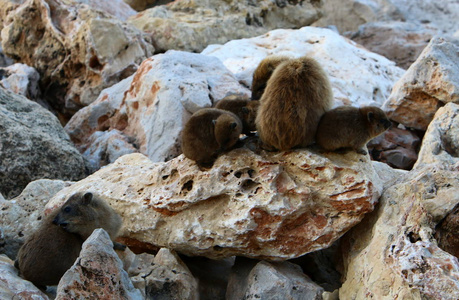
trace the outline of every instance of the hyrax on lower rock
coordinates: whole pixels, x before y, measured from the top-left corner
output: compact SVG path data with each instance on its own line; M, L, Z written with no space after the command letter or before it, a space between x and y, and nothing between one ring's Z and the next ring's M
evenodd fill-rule
M277 66L278 66L282 63L290 59L290 57L286 56L276 55L268 56L261 61L255 70L253 74L252 85L251 89L252 93L252 100L259 100L262 96L265 89L268 81Z
M281 63L274 71L260 100L260 105L256 119L256 125L259 136L265 149L289 150L294 147L305 147L313 143L318 123L322 115L333 106L333 96L331 86L327 75L317 61L308 57L299 57L301 58L287 60Z
M367 155L365 148L368 141L384 132L391 126L391 122L380 108L372 106L358 108L349 106L340 106L325 113L319 123L316 136L316 141L319 146L326 150L330 151L352 149L360 154Z
M239 95L231 95L224 98L217 102L215 108L222 109L233 113L238 116L242 122L243 128L242 134L243 133L250 136L251 132L256 130L255 120L260 102L251 100L248 97Z
M28 237L23 245L19 250L15 265L20 271L23 278L30 281L40 288L43 288L48 285L56 285L67 270L72 266L79 255L84 241L96 228L103 228L110 236L112 240L116 238L121 227L122 223L122 219L105 201L89 192L87 193L78 193L71 196L64 204L61 208L56 210L44 218L38 229Z
M201 167L210 167L218 156L221 153L232 148L237 142L242 131L242 123L236 115L228 111L214 108L205 108L194 113L186 124L182 132L182 150L184 155L188 158L196 161Z

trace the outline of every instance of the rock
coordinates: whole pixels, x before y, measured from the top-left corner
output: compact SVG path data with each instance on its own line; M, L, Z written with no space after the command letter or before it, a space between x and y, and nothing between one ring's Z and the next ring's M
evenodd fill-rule
M449 102L459 103L459 69L456 62L459 61L459 42L453 39L442 37L434 37L415 62L411 66L399 81L395 85L389 98L384 105L384 109L391 119L408 127L425 131L438 108Z
M109 15L82 3L55 1L50 5L44 0L25 1L19 6L12 6L8 9L1 10L3 23L2 36L2 44L5 54L19 61L35 68L41 75L40 83L43 89L45 100L49 101L53 108L62 113L63 121L80 108L94 101L103 89L116 83L134 73L139 64L147 57L153 53L153 48L149 42L147 36L132 26L124 23ZM27 38L22 34L28 31Z
M201 52L208 44L225 43L231 40L257 36L277 28L298 28L309 25L321 17L321 1L287 1L283 0L273 1L266 0L256 1L242 1L238 0L230 1L206 0L180 0L166 5L154 7L128 19L130 23L140 29L151 34L156 51L163 52L171 49L195 52Z
M239 286L240 290L245 288L244 297L239 299L302 299L322 300L323 289L312 281L302 272L300 267L294 264L287 262L270 262L262 261L257 264L250 272L247 279L246 286ZM235 299L230 296L228 299Z
M243 299L247 288L249 275L252 270L259 262L259 260L251 259L243 257L236 257L235 262L231 270L228 280L228 284L225 297L226 300L238 300Z
M437 241L440 248L455 256L455 257L459 257L459 239L457 234L459 231L459 205L456 205L456 207L439 223L435 229L435 238Z
M84 4L88 6L93 9L107 13L113 16L122 21L126 21L129 17L138 13L129 5L122 0L69 0L71 4L73 2L80 4Z
M8 256L14 260L20 247L28 236L38 227L44 214L44 208L47 202L59 191L71 185L71 183L59 180L40 179L29 183L19 196L11 200L5 200L0 197L0 229L3 229L4 240L4 244L0 243L0 252Z
M72 267L64 274L59 283L57 290L56 300L63 299L90 299L95 297L109 299L143 299L140 291L135 289L127 274L123 269L122 263L113 249L113 244L108 234L102 229L96 229L90 237L84 242L80 256Z
M238 80L247 86L251 87L253 72L261 60L269 55L285 55L296 57L307 55L316 59L323 67L329 76L335 99L335 106L346 105L352 105L356 106L367 105L381 106L390 94L393 84L402 76L404 71L400 68L396 67L394 63L379 55L366 50L331 30L327 29L311 27L305 27L298 30L274 30L262 36L249 39L235 40L222 45L212 45L203 50L202 54L218 57L229 70L233 72Z
M418 153L421 141L421 139L412 131L395 127L392 127L379 136L371 140L367 145L372 159L386 163L392 167L407 170L411 170L418 157Z
M0 68L0 86L15 93L25 97L31 100L36 100L40 97L40 92L38 84L40 77L38 73L35 69L24 64L14 64L4 68Z
M342 241L345 267L344 274L345 281L340 289L340 299L363 299L375 297L382 299L459 299L459 264L457 258L440 249L434 237L436 227L440 231L444 228L441 224L449 221L448 216L455 215L455 208L459 203L459 162L455 152L447 152L442 147L442 141L449 140L450 149L457 149L459 142L455 133L459 127L457 121L458 105L449 103L437 113L427 131L422 144L418 161L414 168L385 191L376 210L350 231ZM436 140L436 152L429 155L426 154L430 149ZM444 243L441 238L444 234L440 233L440 244ZM452 228L448 224L445 228ZM447 122L444 118L450 118ZM448 240L454 243L454 239Z
M236 79L223 65L218 59L198 54L174 51L170 51L164 54L156 55L144 61L139 69L134 75L108 89L104 90L96 101L91 105L79 111L69 122L65 128L74 142L80 150L90 161L93 170L108 163L113 162L119 155L139 151L154 161L164 161L172 158L180 154L180 133L184 125L191 115L199 109L212 106L214 101L221 99L229 93L237 93L248 94L248 90L240 85Z
M79 180L85 176L85 170L83 158L71 142L56 117L36 103L6 90L0 87L0 162L0 192L8 199L18 195L28 183L34 180L43 178L69 180Z
M142 11L148 8L150 8L157 5L161 5L173 2L173 0L124 0L127 4L137 11Z
M4 255L0 255L0 299L30 299L39 300L41 299L46 300L50 299L47 296L30 282L23 279L19 277L17 269L13 266L14 262L10 259Z
M13 64L14 63L12 59L6 56L5 55L1 46L1 42L0 44L0 67L6 67Z
M396 62L397 66L406 69L416 60L422 51L428 44L431 38L437 33L437 29L424 24L395 21L387 21L385 22L372 22L361 25L356 32L350 32L345 35L366 48L371 51L382 55L392 61Z
M345 232L360 221L365 213L371 212L385 183L375 172L368 156L364 156L351 152L345 155L328 152L325 156L306 150L298 150L286 152L256 154L250 150L242 148L231 151L217 159L212 169L201 171L195 163L182 155L165 163L153 163L143 155L131 154L123 156L113 163L58 194L47 207L56 206L76 191L91 190L104 196L124 219L124 237L144 243L170 248L187 255L217 259L238 255L262 259L283 260L300 256L310 252L328 247Z
M181 299L186 300L191 299L195 300L199 299L198 283L191 273L188 268L180 259L176 253L165 248L161 248L154 259L154 263L149 272L143 275L145 284L146 299Z

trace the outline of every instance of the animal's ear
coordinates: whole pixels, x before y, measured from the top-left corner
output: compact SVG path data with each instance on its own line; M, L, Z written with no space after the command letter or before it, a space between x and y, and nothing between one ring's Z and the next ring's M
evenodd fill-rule
M212 123L215 127L217 120L213 119L212 122Z
M370 121L371 122L374 118L374 113L370 111L370 112L367 113L368 121Z
M237 123L235 122L234 122L230 124L230 128L233 129L235 129L237 127Z
M89 192L88 192L84 194L83 199L83 204L86 205L90 204L93 198L93 194Z
M244 114L248 114L249 113L249 109L246 107L242 107L242 111Z

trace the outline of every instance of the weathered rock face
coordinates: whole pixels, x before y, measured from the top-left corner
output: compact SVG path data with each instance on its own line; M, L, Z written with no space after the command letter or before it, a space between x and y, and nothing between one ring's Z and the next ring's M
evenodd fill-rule
M459 103L459 69L456 64L459 60L459 42L455 40L443 37L437 37L432 39L416 61L395 85L389 98L384 105L384 109L391 119L408 127L422 130L426 130L434 115L438 108L449 102Z
M136 14L137 12L129 5L125 1L121 0L61 0L68 5L83 4L87 5L91 8L97 10L107 13L113 16L122 21L126 21L127 18Z
M71 142L56 117L39 105L23 97L7 91L0 87L0 162L0 191L7 199L18 195L28 183L34 180L44 178L70 180L79 180L85 176L85 170L83 158Z
M0 255L0 299L21 299L48 300L47 296L30 282L23 279L18 276L18 270L13 266L14 262L10 259L4 255Z
M44 215L44 208L47 202L60 190L71 185L71 183L58 180L53 180L44 179L30 182L19 196L11 200L7 200L0 198L0 227L3 231L4 243L0 243L0 253L5 254L14 260L20 247L28 236L35 231Z
M423 50L428 44L431 38L437 33L436 29L424 24L392 21L393 22L379 22L367 23L360 26L356 32L351 32L345 35L371 51L379 54L397 63L398 66L407 70L410 66L418 57Z
M143 299L140 291L135 289L127 274L123 269L122 263L113 249L113 244L108 234L102 229L96 229L90 237L84 243L79 257L72 268L68 270L60 280L57 291L56 299L91 299L95 298L106 299Z
M0 68L0 85L4 88L27 98L31 100L36 100L40 97L40 92L38 84L40 77L38 73L35 69L24 64L14 64L4 68Z
M402 75L404 71L396 67L394 63L379 55L366 50L331 30L327 29L311 27L305 27L298 30L274 30L262 36L249 39L235 40L222 45L212 45L206 48L201 54L218 57L229 70L233 72L240 82L244 83L247 87L251 87L253 72L261 60L269 55L285 55L295 57L307 55L314 58L321 64L328 75L332 86L336 105L375 105L380 106L390 94L393 85Z
M2 10L3 27L1 35L2 44L5 54L19 61L37 69L41 76L41 83L45 99L49 101L55 109L67 115L72 114L82 106L87 105L95 100L103 88L107 87L132 74L143 60L152 54L153 48L147 41L147 36L133 27L121 22L114 18L87 5L67 0L29 0L18 6L10 5L8 10ZM27 32L27 39L23 32Z
M435 227L459 204L459 162L456 154L447 149L457 149L459 145L456 132L458 128L458 105L450 103L438 111L425 136L418 160L413 170L385 191L376 210L350 231L343 240L347 255L344 260L345 266L345 281L340 291L340 299L355 299L375 297L379 299L457 299L459 295L459 264L457 258L440 249L434 238ZM436 151L426 154L435 142ZM442 119L447 116L452 119L446 122ZM442 143L445 139L451 142L447 144Z
M277 28L297 28L309 25L321 17L320 8L322 1L270 1L264 0L256 2L236 0L225 1L205 0L182 0L173 2L166 6L156 6L130 18L129 22L138 28L151 34L156 51L162 52L171 49L199 52L210 44L219 43L224 43L230 40L256 36Z
M170 248L188 255L200 255L212 258L221 258L237 255L275 260L282 260L300 256L306 253L327 247L349 229L360 221L365 213L372 211L382 189L384 182L375 172L369 158L352 152L345 155L331 153L326 156L304 150L285 152L256 154L250 150L243 148L234 150L218 158L213 168L202 172L195 163L182 155L166 163L153 163L141 154L124 155L115 162L58 194L47 207L57 206L76 191L90 190L105 196L110 203L121 215L124 221L124 236L136 241Z
M122 154L140 151L154 161L165 161L180 154L180 133L184 125L191 115L199 109L212 106L213 102L223 98L228 93L236 93L249 94L248 90L239 84L237 80L222 64L218 59L202 55L176 51L170 51L164 54L156 55L144 61L138 71L132 76L112 87L103 91L97 100L91 105L79 111L69 122L65 128L71 138L91 163L93 170L113 161Z

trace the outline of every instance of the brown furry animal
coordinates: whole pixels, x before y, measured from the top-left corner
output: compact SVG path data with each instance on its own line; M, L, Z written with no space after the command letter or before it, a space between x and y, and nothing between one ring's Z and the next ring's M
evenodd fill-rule
M182 132L182 151L186 157L196 161L201 166L210 167L221 152L231 149L236 144L242 131L242 123L236 115L228 111L214 108L206 108L198 111L192 115L190 119L186 124Z
M274 56L269 56L263 59L259 64L253 74L252 86L251 91L252 89L252 100L259 100L262 96L265 89L268 81L275 69L280 64L290 59L290 57L286 56L282 56L272 55Z
M317 144L326 150L331 151L351 148L360 154L366 155L367 151L364 148L369 140L381 134L391 126L391 123L384 112L378 107L371 106L359 108L348 106L341 106L327 112L323 115L318 127L316 137Z
M78 193L73 195L66 201L62 207L44 218L39 228L29 236L19 251L15 265L20 271L23 277L32 282L37 286L43 288L47 285L56 285L65 272L72 266L79 255L84 240L89 237L93 230L98 228L102 228L106 230L112 239L116 238L122 223L121 217L103 200L90 193Z
M262 97L256 120L256 125L259 136L265 149L289 150L294 147L305 147L313 143L318 123L322 115L333 106L333 97L331 87L327 75L317 61L308 57L302 57L297 59L291 59L282 63L276 68L268 82L266 89Z
M242 122L243 126L243 133L247 135L251 135L251 131L255 131L256 129L255 121L258 109L260 102L251 100L245 96L235 95L231 95L222 99L216 104L215 108L226 110L231 112L238 116Z

